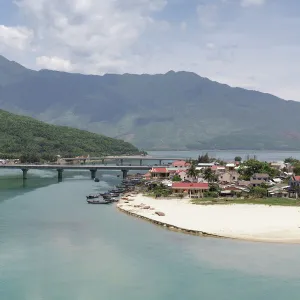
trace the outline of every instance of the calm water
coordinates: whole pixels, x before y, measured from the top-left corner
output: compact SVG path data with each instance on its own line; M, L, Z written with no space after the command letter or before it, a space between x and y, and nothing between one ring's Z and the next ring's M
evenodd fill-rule
M178 299L233 300L300 299L300 245L288 245L252 243L194 237L167 231L151 224L125 215L117 211L114 206L94 206L85 204L85 195L92 192L108 189L119 181L115 174L103 175L99 184L89 180L89 173L64 173L64 182L57 184L54 172L37 172L29 178L24 186L19 173L13 172L0 177L0 300L96 300L100 299L119 300L154 300Z

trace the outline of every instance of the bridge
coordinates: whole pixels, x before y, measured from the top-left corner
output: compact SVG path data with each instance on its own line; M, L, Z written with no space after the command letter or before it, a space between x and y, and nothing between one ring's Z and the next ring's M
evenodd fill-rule
M62 175L64 170L89 170L91 173L91 179L95 179L97 170L120 170L123 174L123 178L126 178L130 170L139 171L149 171L153 166L133 166L129 165L119 166L97 165L57 165L59 164L53 165L45 165L23 164L14 164L12 165L0 165L0 169L17 169L22 170L23 174L23 179L27 179L27 175L28 171L32 169L45 170L56 170L58 173L58 180L62 180Z
M186 161L187 159L188 158L183 158L165 157L161 157L141 156L106 156L104 157L99 157L79 158L63 158L61 159L67 161L65 162L76 161L82 161L86 164L86 161L100 161L104 164L105 161L116 161L120 163L120 165L123 165L126 160L134 161L135 160L139 161L139 165L141 166L143 165L143 161L158 161L161 166L163 161L171 161L182 160Z

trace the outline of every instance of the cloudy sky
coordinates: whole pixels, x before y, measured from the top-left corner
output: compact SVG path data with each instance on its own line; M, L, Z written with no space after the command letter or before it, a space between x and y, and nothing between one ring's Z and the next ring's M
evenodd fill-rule
M117 73L164 73L170 70L181 70L192 71L200 75L223 83L272 93L286 99L300 100L300 86L298 82L300 75L300 0L295 0L0 0L0 53L11 60L15 60L32 69L47 68L57 70L90 74Z

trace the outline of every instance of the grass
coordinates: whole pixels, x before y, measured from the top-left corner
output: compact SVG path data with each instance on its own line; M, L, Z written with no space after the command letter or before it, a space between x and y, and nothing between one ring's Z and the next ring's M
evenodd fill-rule
M225 204L251 204L277 206L300 206L300 199L278 198L251 198L247 199L229 198L226 199L222 198L219 199L215 198L203 198L201 199L195 199L191 200L191 203L198 205L204 205Z

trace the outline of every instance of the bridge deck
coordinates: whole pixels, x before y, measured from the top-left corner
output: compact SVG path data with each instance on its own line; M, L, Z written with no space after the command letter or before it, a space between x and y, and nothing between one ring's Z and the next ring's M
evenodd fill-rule
M123 165L118 166L100 165L43 165L23 164L16 164L12 165L0 165L0 169L51 169L55 170L59 169L80 170L96 170L94 169L102 170L100 169L107 170L149 170L153 167L151 166L135 166ZM164 167L166 166L161 166Z
M90 157L89 160L131 160L144 160L167 161L186 160L189 158L185 158L163 157L158 157L140 156L107 156L105 157ZM63 158L61 159L68 160L87 160L87 158Z

